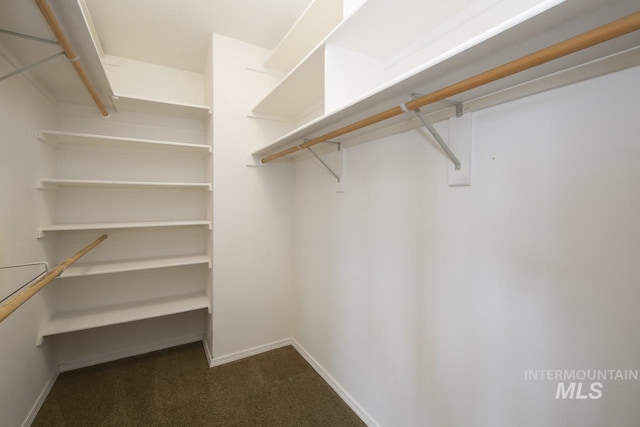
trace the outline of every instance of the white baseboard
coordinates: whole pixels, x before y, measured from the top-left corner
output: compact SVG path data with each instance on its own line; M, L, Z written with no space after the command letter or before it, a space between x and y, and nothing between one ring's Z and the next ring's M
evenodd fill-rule
M291 339L285 339L279 341L255 347L245 350L239 352L233 353L226 355L213 358L210 358L210 367L213 367L228 363L265 352L287 346L292 344Z
M45 385L39 396L29 412L27 417L23 423L21 427L30 427L38 413L45 401L53 386L58 378L59 372L53 375Z
M293 338L291 342L293 346L301 355L314 369L333 389L342 399L360 418L364 423L371 427L379 427L379 425L348 393L300 344Z
M205 339L202 340L204 349L207 359L209 366L209 367L213 367L213 358L212 351L207 340Z
M203 340L203 334L193 334L180 337L154 342L112 352L102 354L84 359L60 363L58 367L60 372L65 372L112 361L120 359L139 355L155 351Z

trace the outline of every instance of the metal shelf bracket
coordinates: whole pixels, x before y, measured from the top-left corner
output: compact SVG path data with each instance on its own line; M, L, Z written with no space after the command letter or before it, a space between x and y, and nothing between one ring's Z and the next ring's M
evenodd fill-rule
M32 278L30 277L29 279L8 295L4 296L0 301L0 306L4 305L5 301L30 284L45 274L49 271L49 267L48 263L43 261L44 262L37 262L18 264L12 265L0 266L0 270L8 270L12 269L39 266L43 266L43 271L39 272Z
M19 68L14 71L0 77L0 81L4 80L17 74L19 74L29 70L39 65L55 58L64 54L64 52L62 51L44 58L33 63L29 65L25 66ZM0 28L0 33L6 34L17 37L32 40L43 43L55 45L60 45L57 41L34 36L20 33Z
M307 151L308 149L312 154L328 172L336 178L338 184L341 180L341 177L324 161L322 159L311 147L306 147ZM339 142L327 141L326 142L333 144L337 144L338 150L339 151L341 151L341 145ZM304 149L304 147L300 146L299 147L300 149ZM305 142L309 140L305 139Z
M444 139L427 119L420 109L414 109L413 111L417 117L427 129L451 161L449 165L448 182L449 186L470 186L470 180L471 149L472 135L472 113L463 116L463 104L458 102L446 100L445 103L456 106L456 117L449 118L448 144ZM399 105L405 113L410 112L404 103ZM418 97L421 95L413 93L412 97Z
M59 45L59 42L57 41L30 35L17 32L4 29L0 28L0 33L2 33L18 37L36 41L48 44L57 45Z
M463 116L463 103L458 101L455 101L447 99L442 99L444 100L436 101L436 103L446 104L452 106L454 106L456 111L456 117L460 118L461 117ZM411 93L411 97L412 99L416 99L421 97L425 95L423 94L413 92L415 93Z
M29 65L19 68L14 71L0 77L0 81L4 80L17 74L20 74L33 68L48 61L56 58L65 54L62 50L60 52L44 58L33 63Z
M423 125L425 126L436 141L444 151L454 165L456 171L461 169L461 163L452 151L444 140L430 122L425 118L420 109L415 109L414 112L418 118L422 121Z

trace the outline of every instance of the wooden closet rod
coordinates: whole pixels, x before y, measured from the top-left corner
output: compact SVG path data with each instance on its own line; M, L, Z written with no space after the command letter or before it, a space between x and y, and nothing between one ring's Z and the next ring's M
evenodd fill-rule
M109 237L105 234L100 237L93 242L82 249L75 254L56 266L54 269L47 272L44 276L34 283L26 287L19 292L8 301L0 305L0 322L1 322L54 279L60 275L63 271L102 242Z
M103 116L110 116L101 100L96 90L85 71L63 30L48 3L47 0L34 0L54 34L63 49L66 56L70 61Z
M494 68L410 101L405 104L407 110L412 111L419 108L520 72L590 47L635 31L640 29L640 11L563 41ZM261 163L266 163L320 143L325 142L346 134L402 114L406 111L400 106L396 106L321 136L308 140L301 144L279 152L261 159Z

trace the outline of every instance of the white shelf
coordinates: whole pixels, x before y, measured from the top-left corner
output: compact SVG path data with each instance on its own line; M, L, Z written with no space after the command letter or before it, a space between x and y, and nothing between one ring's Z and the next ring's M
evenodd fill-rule
M42 339L47 336L119 324L170 315L203 309L210 309L209 299L204 292L185 295L153 299L93 308L57 313L44 327L39 333L38 345L42 344Z
M368 91L350 102L305 124L251 154L257 157L263 157L302 142L306 138L316 137L410 100L410 93L429 93L543 48L637 11L637 2L633 0L622 0L612 4L603 0L598 0L586 10L578 1L568 1L546 10L542 6L551 6L548 2L496 27L424 61L409 71ZM464 111L469 112L517 98L601 75L640 64L640 31L624 36L458 95L454 101L464 102ZM357 41L375 41L362 32L375 28L360 19L387 16L382 12L392 6L382 0L369 0L364 6L335 30L328 38L344 49L361 49L368 54L375 54L365 46L356 46ZM344 143L358 143L421 126L414 115L405 114L339 138ZM440 103L421 109L432 114L431 120L442 120L454 115L454 109Z
M211 191L211 184L205 183L185 183L163 182L118 181L96 180L57 179L43 179L38 181L37 188L45 190L49 189L80 188L111 188L116 189L120 188L127 189L141 189L194 190L200 190Z
M314 0L291 28L275 49L264 65L267 68L277 69L286 73L290 71L339 24L343 16L343 0Z
M211 109L209 106L174 102L170 102L163 100L145 98L123 94L113 94L112 100L117 111L127 111L161 115L201 120L202 121L208 119L211 114Z
M191 256L163 257L142 259L87 263L76 263L66 269L58 278L65 278L96 275L125 272L184 266L206 264L211 266L210 258L206 255L195 255Z
M414 67L405 57L417 56L430 59L449 49L442 48L421 52L423 45L435 41L437 45L457 47L471 39L487 34L476 21L490 21L501 27L505 19L515 26L512 15L515 11L508 4L498 5L496 0L468 0L433 4L422 0L404 0L401 5L385 0L366 0L355 12L326 33L316 46L309 46L308 55L298 56L299 63L251 110L258 117L271 117L290 122L298 122L313 111L325 107L317 116L350 103L361 95L381 86ZM329 61L326 57L340 49L340 57ZM295 34L304 34L304 28L294 27ZM532 3L551 3L543 0L528 0ZM466 31L459 30L464 23L470 29Z
M253 108L252 112L258 115L274 116L286 121L293 122L322 107L324 102L324 50L320 48L314 51L301 63L282 79L280 83Z
M316 1L310 4L308 8L285 36L265 64L265 67L288 71L276 87L265 96L251 111L258 117L269 117L290 122L296 122L312 114L323 115L325 87L325 56L324 47L333 32L344 23L342 0Z
M147 149L167 151L176 151L202 153L202 154L211 153L211 145L191 144L176 142L109 136L48 130L43 130L38 132L37 139L58 148L65 148L90 145L108 148L141 149Z
M37 237L42 238L46 232L69 231L98 230L128 229L141 228L154 228L175 227L198 226L207 226L211 229L211 222L207 220L187 220L185 221L156 221L134 222L112 223L99 223L77 224L57 224L39 228L37 232Z

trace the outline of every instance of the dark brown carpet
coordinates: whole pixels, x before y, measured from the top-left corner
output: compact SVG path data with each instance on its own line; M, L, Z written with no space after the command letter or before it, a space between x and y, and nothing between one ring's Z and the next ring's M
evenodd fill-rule
M305 360L290 346L213 368L208 367L201 342L61 374L32 425L37 426L217 426L363 426L362 422Z

